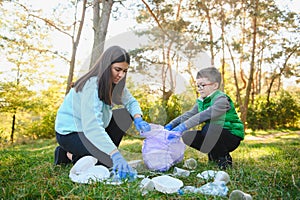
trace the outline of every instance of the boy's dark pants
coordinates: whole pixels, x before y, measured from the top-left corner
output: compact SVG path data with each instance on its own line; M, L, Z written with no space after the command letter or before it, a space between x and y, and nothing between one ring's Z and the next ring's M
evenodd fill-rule
M212 160L216 160L220 157L223 157L227 155L238 147L242 138L239 137L232 134L229 130L225 129L224 129L219 125L214 124L210 124L208 123L201 129L203 130L188 131L184 133L182 137L185 144L200 151L204 153L209 153L212 159Z
M74 164L78 160L84 156L91 155L98 159L98 164L103 164L108 167L112 167L112 161L109 155L101 151L90 142L85 136L82 132L74 132L67 135L62 135L56 132L56 139L60 146L65 152L69 152L73 154L72 164ZM107 128L105 129L108 134L115 145L118 147L126 131L128 130L132 123L132 119L130 115L127 110L122 108L123 109L117 109L113 110L113 116Z

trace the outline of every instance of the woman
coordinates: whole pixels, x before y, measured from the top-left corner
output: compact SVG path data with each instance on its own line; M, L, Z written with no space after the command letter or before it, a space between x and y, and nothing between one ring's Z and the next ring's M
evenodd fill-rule
M120 153L118 147L123 136L132 123L133 118L137 131L150 131L150 125L142 119L142 111L138 103L125 86L127 72L130 62L130 58L127 52L122 48L118 46L112 46L104 52L91 70L86 74L76 81L70 91L65 98L57 113L55 125L56 137L59 144L55 151L55 164L64 164L72 162L73 164L78 160L84 156L91 155L98 159L98 164L102 164L108 167L112 167L118 174L122 178L134 175L134 172ZM112 109L115 104L122 104L125 108L114 110Z

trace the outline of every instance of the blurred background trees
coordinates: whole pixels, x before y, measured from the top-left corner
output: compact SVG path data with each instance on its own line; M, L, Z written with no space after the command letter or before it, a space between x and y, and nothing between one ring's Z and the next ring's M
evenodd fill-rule
M40 138L51 138L55 136L54 123L56 112L69 88L70 84L78 78L74 73L79 73L83 64L88 69L105 48L107 32L112 18L117 22L130 13L135 17L135 24L129 26L135 35L148 37L147 42L129 50L133 61L128 76L127 85L140 103L147 121L163 125L191 107L198 96L195 84L195 74L202 67L215 66L220 70L224 80L222 89L232 97L244 123L248 129L300 128L300 105L299 69L300 58L299 11L293 11L279 6L278 1L270 0L227 1L173 0L145 0L137 2L129 0L115 1L100 1L88 0L48 2L52 10L38 9L33 1L12 0L14 1L0 1L0 12L3 17L0 20L0 50L1 54L0 71L0 118L2 122L0 126L0 137L1 143L10 141ZM81 49L89 48L90 59L84 64L82 56L87 53ZM130 24L119 24L126 28Z

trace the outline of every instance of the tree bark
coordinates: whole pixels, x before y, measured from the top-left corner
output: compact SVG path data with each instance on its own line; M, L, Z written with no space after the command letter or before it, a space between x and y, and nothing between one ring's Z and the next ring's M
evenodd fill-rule
M272 88L272 87L274 83L276 78L280 78L284 71L287 67L287 64L292 55L297 51L298 47L297 46L288 54L287 58L286 58L284 63L278 74L274 74L271 78L271 81L267 90L267 103L269 103L270 99L270 95Z
M257 26L257 20L258 4L258 0L255 0L254 14L253 19L253 29L252 48L251 57L250 72L248 81L246 89L246 93L244 101L243 111L241 114L241 120L245 123L247 119L247 115L249 103L250 96L252 89L253 80L253 76L255 69L255 60L256 44ZM246 129L246 126L245 127Z
M16 115L17 114L13 114L12 121L12 126L10 138L11 144L13 144L14 140L15 125Z
M214 63L214 43L213 38L214 40L212 25L210 13L210 9L204 4L202 4L206 6L204 6L204 11L205 9L208 24L209 34L209 38L210 50L211 62L211 66L212 66L216 65Z
M108 26L110 18L112 8L114 1L112 0L106 0L102 1L102 8L101 17L100 14L100 5L99 0L94 0L93 3L93 17L94 41L92 50L92 54L90 64L90 68L92 68L99 57L103 52L104 50L104 46L107 33Z
M66 93L65 93L66 95L69 91L71 89L73 80L74 72L76 57L77 49L81 35L82 30L84 22L85 16L86 6L87 0L83 0L82 11L81 17L78 30L77 32L76 39L74 34L72 37L72 53L70 62L70 66L68 78L67 82ZM76 20L75 21L74 25L74 29L75 31Z

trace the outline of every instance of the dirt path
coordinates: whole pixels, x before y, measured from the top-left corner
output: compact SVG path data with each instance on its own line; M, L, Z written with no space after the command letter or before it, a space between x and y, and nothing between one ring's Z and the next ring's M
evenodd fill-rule
M291 134L291 132L277 132L279 133L275 133L260 135L256 136L252 135L246 135L245 140L265 140L272 139L274 138L283 136ZM300 138L300 131L294 131L296 132L292 132L299 135Z

